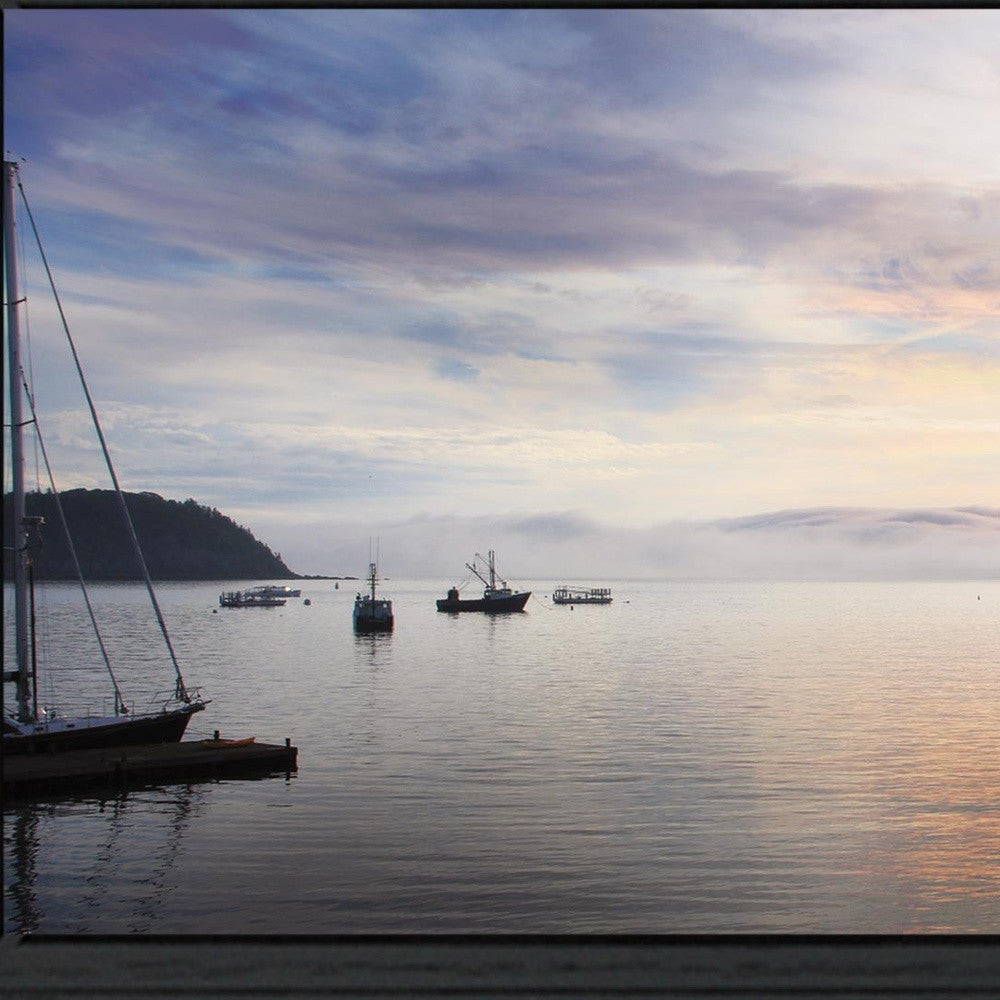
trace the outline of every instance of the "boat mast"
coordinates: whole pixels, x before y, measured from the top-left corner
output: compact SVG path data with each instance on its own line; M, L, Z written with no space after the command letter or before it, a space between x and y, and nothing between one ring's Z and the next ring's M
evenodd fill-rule
M13 572L14 576L16 671L4 672L3 681L15 680L17 685L18 720L23 722L32 721L30 702L27 590L25 503L19 312L20 299L17 274L14 206L17 165L13 162L4 160L3 216L6 301L7 305L9 389L11 420L11 431Z
M474 564L465 563L466 568L473 572L482 582L487 587L491 588L492 584L483 577L476 568ZM475 558L482 559L482 556L477 553Z
M369 559L370 557L368 582L370 582L372 609L374 609L376 586L377 564L379 552L379 543L377 539L375 543L374 556L373 553L371 536L369 539ZM371 475L369 478L371 484Z

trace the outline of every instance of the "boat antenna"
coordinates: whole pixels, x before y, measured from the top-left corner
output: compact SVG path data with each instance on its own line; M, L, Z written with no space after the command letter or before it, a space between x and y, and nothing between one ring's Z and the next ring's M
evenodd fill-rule
M377 576L378 546L376 541L375 555L373 559L372 537L369 537L369 574L368 579L371 589L371 600L374 607L376 588Z
M189 704L193 698L188 692L152 584L148 569L113 464L96 410L55 284L41 241L16 165L12 165L11 175L17 175L17 183L54 298L75 365L114 488L120 510L131 540L134 552L141 570L150 600L176 674L175 697Z

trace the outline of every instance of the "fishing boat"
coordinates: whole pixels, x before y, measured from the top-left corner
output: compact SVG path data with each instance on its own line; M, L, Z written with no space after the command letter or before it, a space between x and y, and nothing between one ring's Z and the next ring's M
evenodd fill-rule
M51 752L180 741L192 715L207 705L197 691L186 687L151 581L74 344L59 301L21 182L17 164L5 159L3 189L4 280L6 301L8 382L10 405L10 462L12 481L12 504L10 556L14 595L14 666L4 663L3 682L17 687L13 703L7 698L2 716L2 753ZM112 668L66 522L42 436L33 394L21 356L20 316L26 304L19 291L15 200L19 189L63 323L63 328L117 497L124 528L131 542L174 672L174 687L146 712L135 712L127 705ZM113 713L63 715L55 706L40 704L35 607L35 560L45 519L26 513L24 429L32 425L82 591L87 613L115 695Z
M357 593L353 610L353 626L355 631L360 633L388 632L393 630L394 618L392 600L376 597L377 565L374 561L369 566L369 573L366 579L370 588L370 593Z
M260 607L278 607L286 605L286 599L275 596L269 596L254 589L243 591L223 591L219 596L219 606L229 608Z
M552 599L553 603L561 605L588 604L612 604L612 596L610 588L592 588L588 589L572 588L563 585L553 590Z
M437 610L441 612L478 612L493 613L522 612L531 594L530 592L513 592L505 581L497 577L495 553L491 549L485 559L477 553L472 564L467 563L466 567L484 584L483 598L461 599L458 587L453 587L448 590L446 598L436 600ZM478 563L483 565L483 573L477 567Z

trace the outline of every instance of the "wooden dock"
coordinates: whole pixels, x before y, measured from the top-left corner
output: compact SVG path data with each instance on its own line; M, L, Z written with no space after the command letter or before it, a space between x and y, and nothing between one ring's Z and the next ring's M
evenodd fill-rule
M286 739L284 746L258 743L253 740L205 740L50 753L5 754L2 764L2 787L4 799L98 788L117 789L181 781L201 781L227 777L258 777L297 770L297 749Z

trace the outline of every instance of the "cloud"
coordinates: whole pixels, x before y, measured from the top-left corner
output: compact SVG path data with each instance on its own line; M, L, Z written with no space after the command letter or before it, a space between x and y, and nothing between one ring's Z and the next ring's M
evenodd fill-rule
M748 168L732 155L701 164L686 156L694 137L671 128L672 100L708 100L720 85L719 74L753 94L763 81L793 82L830 68L815 51L790 52L747 35L741 22L721 23L701 12L508 12L486 20L469 11L423 12L417 17L341 12L245 12L242 17L181 18L182 26L157 37L158 19L120 41L142 52L146 85L125 88L139 107L121 108L104 96L121 85L121 60L88 71L100 84L97 119L109 133L101 149L82 146L93 132L73 126L65 151L73 153L75 178L54 187L65 200L105 212L112 226L140 214L181 254L200 258L210 243L242 256L250 246L278 261L290 251L307 259L377 257L400 268L503 271L519 268L704 261L770 261L776 254L827 240L827 250L869 236L881 219L916 211L934 188L806 180L785 168ZM281 174L261 166L275 155L297 170L294 192L281 185ZM531 42L533 27L543 25L557 42L540 51ZM607 134L621 115L639 116L631 135ZM198 208L178 214L176 178L186 172L183 197ZM45 106L76 107L75 94L50 95ZM77 58L77 47L65 44L46 58ZM641 84L616 83L625 65ZM441 120L454 120L451 134L441 135ZM474 64L460 41L483 56ZM165 97L179 83L182 90L171 103ZM241 122L251 108L260 122ZM77 25L71 11L59 23Z
M435 366L435 374L440 378L463 382L474 381L480 374L478 369L464 362L453 359L442 359Z
M948 510L906 510L890 511L861 509L823 508L811 510L791 510L717 521L720 530L736 533L788 533L794 531L807 538L810 534L836 532L838 536L864 545L873 541L900 542L915 538L928 528L962 529L972 534L983 532L989 538L991 533L1000 533L1000 511L987 508L967 508Z
M564 510L627 530L609 555L645 543L630 563L735 566L737 542L754 561L767 532L713 521L768 509L956 509L998 493L997 245L1000 240L999 134L995 128L995 11L509 10L6 11L5 138L27 161L24 178L126 481L169 496L178 491L248 519L401 523L420 510L455 518L473 510L559 529L542 511ZM41 313L32 313L40 401L68 428L67 378L49 376ZM851 526L837 513L838 537L898 542L894 559L927 524L862 519ZM785 523L780 537L813 546L817 565L832 565L817 532ZM645 527L673 518L715 526L642 537ZM58 456L88 483L68 434ZM566 521L566 546L591 530Z
M616 527L570 511L527 516L422 516L376 526L334 521L321 527L307 524L284 534L279 546L285 554L303 550L296 543L296 534L311 538L309 566L292 565L300 571L348 574L363 566L363 543L373 533L379 536L386 571L398 577L457 579L473 552L496 549L506 578L529 581L632 579L791 580L1000 580L1000 508L926 510L824 509L775 512L737 519L668 522L644 529Z
M570 541L579 542L596 531L596 526L586 518L573 514L549 514L529 517L512 521L509 529L515 534L537 539L542 542L550 541Z

